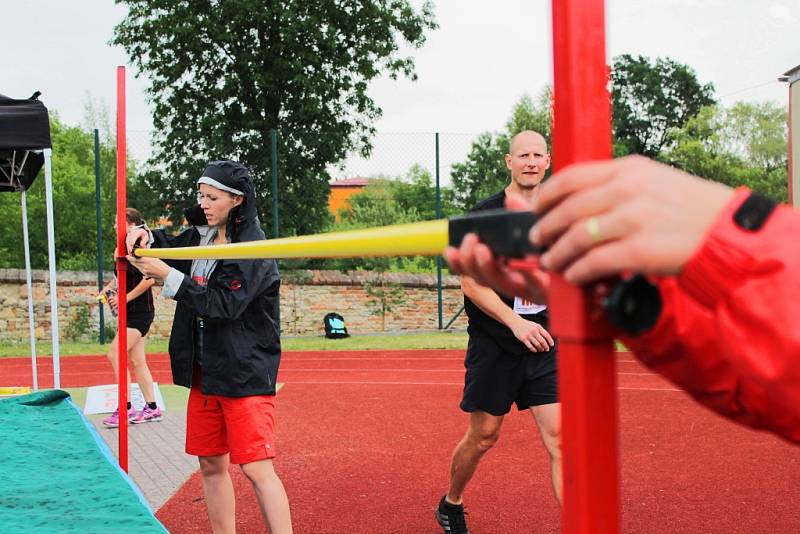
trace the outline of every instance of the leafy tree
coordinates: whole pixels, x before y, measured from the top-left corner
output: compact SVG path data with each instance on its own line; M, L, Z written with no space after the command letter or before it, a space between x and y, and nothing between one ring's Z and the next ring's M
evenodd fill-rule
M414 165L405 176L396 178L384 177L371 177L365 189L349 198L347 207L340 209L340 220L332 226L332 231L341 231L431 220L436 218L435 201L435 187L430 173L419 165ZM318 260L283 260L281 266L291 269L317 268L322 269L392 271L417 272L430 272L435 266L435 259L426 257L397 257L393 258L361 258ZM441 188L441 198L442 216L446 217L461 212L454 204L453 193L450 188Z
M369 270L375 274L364 282L364 289L367 294L366 304L370 315L381 318L381 331L385 331L387 316L396 317L398 309L406 300L405 288L400 284L389 281L386 275L387 271L430 272L435 266L435 259L426 257L411 258L403 257L383 257L339 260L329 261L329 267L345 270ZM413 207L406 209L392 197L393 180L371 180L365 191L350 198L352 209L342 213L343 219L339 229L382 226L392 224L402 224L421 220L420 213Z
M299 324L302 318L300 312L300 300L304 284L306 284L314 277L309 271L297 269L289 270L281 269L281 283L284 288L288 289L289 296L288 301L289 317L282 318L282 321L289 322L289 332L293 334L299 334Z
M421 220L421 216L415 207L406 208L399 205L392 196L392 179L371 179L364 191L349 197L349 209L340 211L341 221L333 229L337 231L343 231L362 228L368 228L415 222ZM383 272L391 270L393 263L397 262L398 258L382 257L376 258L365 258L334 260L328 263L334 267L343 270L362 269Z
M91 333L90 312L89 306L85 304L80 304L75 307L74 314L67 320L67 324L65 330L65 338L70 341L87 341Z
M489 132L480 133L472 145L470 151L465 162L453 164L451 174L457 204L464 211L471 209L477 202L495 193L506 186L509 180L509 175L503 156L507 153L510 139L507 134L493 134Z
M634 57L626 54L614 59L611 75L611 88L613 107L613 125L615 141L615 155L640 154L653 158L657 157L667 142L669 129L681 127L703 107L714 103L712 84L700 84L693 69L668 58L658 58L653 62L645 56Z
M96 270L97 238L95 207L94 136L91 128L103 125L95 121L93 112L87 111L83 127L70 126L61 122L56 112L50 112L50 121L52 148L52 174L56 265L59 270ZM116 238L114 227L116 212L116 143L105 128L100 140L101 205L104 258L104 269L112 269ZM24 249L21 216L20 193L5 193L0 195L0 219L7 223L0 226L0 268L24 268ZM31 262L33 269L46 269L48 265L48 253L45 178L43 169L26 194ZM153 203L154 194L142 184L134 161L129 159L128 174L128 205L139 208L148 221L156 219L159 214L158 206Z
M406 299L405 290L402 284L394 283L388 281L385 272L379 272L375 278L369 280L364 283L364 288L368 296L366 302L370 315L377 316L381 318L381 331L385 331L386 321L386 315L396 318L398 317L398 312L397 308L403 304Z
M413 58L400 54L402 44L418 49L425 41L425 31L436 27L430 3L426 2L417 11L408 0L302 1L229 0L182 2L174 0L116 0L129 8L128 15L116 28L112 43L123 46L139 70L150 78L149 94L153 99L157 172L146 177L150 186L162 193L162 202L170 203L172 217L178 220L180 209L194 201L195 181L209 159L236 158L248 166L254 174L260 198L261 221L272 220L270 196L271 130L279 131L280 199L281 235L315 233L331 222L327 209L328 181L327 165L342 160L350 149L368 154L374 121L382 112L367 92L369 82L381 75L415 77Z
M392 179L380 178L373 178L369 182L364 191L350 197L348 201L350 208L341 212L342 220L337 229L344 229L361 228L399 224L418 221L422 219L415 206L401 206L395 199L393 195L394 185Z
M521 131L530 130L538 132L544 136L549 147L551 143L552 127L552 110L553 94L552 89L548 84L540 92L535 102L529 95L525 94L520 98L514 107L511 118L507 122L506 127L508 135L512 137Z
M486 132L479 135L473 143L465 162L454 164L451 174L453 184L455 204L463 211L468 210L479 201L497 192L509 183L509 173L503 156L508 153L510 139L519 132L526 130L533 130L541 133L550 145L552 110L552 90L546 86L535 101L527 95L523 95L515 104L505 132L497 134Z
M742 184L785 203L787 196L787 133L785 108L773 103L737 103L731 107L711 106L704 108L681 128L670 132L672 147L662 153L661 159L688 172L735 187Z
M84 105L84 117L80 125L80 129L93 135L93 130L97 129L99 134L101 157L101 173L103 181L102 190L113 214L116 208L116 141L110 121L108 107L104 101L87 95ZM127 201L127 206L134 208L141 212L149 224L155 224L167 211L165 205L159 199L159 194L150 187L148 177L156 170L142 166L129 155L127 176L128 180L126 191ZM113 232L113 228L109 227L103 232ZM132 146L129 133L128 146ZM114 254L111 250L105 249L110 254Z
M724 110L722 119L718 126L721 130L720 139L726 150L741 157L748 164L769 172L779 169L785 169L787 162L787 112L785 107L772 102L751 103L740 102Z
M406 176L388 181L389 192L392 199L396 204L399 210L404 213L416 213L420 221L437 219L436 208L436 191L431 174L419 165L414 165L408 172ZM440 204L443 218L460 212L454 204L453 193L452 189L447 187L440 187Z
M56 113L51 112L50 120L53 151L52 168L56 264L58 269L92 270L96 268L96 246L94 144L93 134L76 127L67 126L60 121ZM25 264L21 216L20 193L0 193L0 219L6 222L0 226L0 267L23 268ZM48 264L47 218L44 169L26 194L29 231L29 239L32 268L45 269ZM106 269L111 267L115 240L113 230L116 194L115 179L115 148L108 138L101 140L101 205ZM130 167L131 183L136 181L135 169Z

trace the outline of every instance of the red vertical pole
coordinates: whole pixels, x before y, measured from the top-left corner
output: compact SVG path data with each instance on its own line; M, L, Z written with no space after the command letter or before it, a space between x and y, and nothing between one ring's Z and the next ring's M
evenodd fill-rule
M118 282L118 358L119 442L119 465L126 472L128 472L127 365L127 290L126 277L128 264L125 258L127 252L125 242L127 229L126 212L126 149L125 66L117 66L117 131L116 160L117 190L116 215L117 236L116 263Z
M613 334L602 312L590 296L591 289L571 285L559 276L554 276L549 300L552 314L552 329L559 339L559 383L562 406L563 502L563 533L568 534L604 534L619 532L619 508L616 389ZM605 49L604 0L552 0L553 27L555 116L553 139L554 167L556 171L575 162L610 158L611 154L611 122Z

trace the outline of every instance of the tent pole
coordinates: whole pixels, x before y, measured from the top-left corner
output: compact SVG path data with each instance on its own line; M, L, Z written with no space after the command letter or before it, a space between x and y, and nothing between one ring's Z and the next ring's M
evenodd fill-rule
M29 243L26 192L23 190L21 194L21 206L23 229L24 248L28 302L29 324L29 335L31 351L32 373L33 387L34 391L38 390L38 375L36 359L34 313L32 283Z
M59 327L58 319L57 286L56 279L54 223L51 158L52 150L48 148L43 150L45 162L45 174L47 221L49 278L51 309L51 331L53 355L53 387L58 390L61 386L60 381Z
M101 186L99 135L98 129L94 129L94 158L95 180L95 205L96 217L97 239L97 262L98 292L102 291L104 279L104 264L103 239L101 213ZM99 306L99 340L101 344L105 344L105 329L104 306Z

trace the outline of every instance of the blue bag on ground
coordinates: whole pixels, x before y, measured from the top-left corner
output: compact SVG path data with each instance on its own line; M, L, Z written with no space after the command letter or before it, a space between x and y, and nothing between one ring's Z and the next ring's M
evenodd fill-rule
M333 339L344 338L349 337L345 324L344 319L341 315L334 312L332 312L325 315L323 320L326 338Z

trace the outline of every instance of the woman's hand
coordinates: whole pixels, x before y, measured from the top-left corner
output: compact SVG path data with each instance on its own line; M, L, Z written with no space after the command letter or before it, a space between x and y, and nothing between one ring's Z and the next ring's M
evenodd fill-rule
M479 242L476 234L469 234L463 239L459 248L448 247L444 254L453 272L471 277L480 285L492 288L509 296L520 296L541 304L546 304L548 299L550 275L540 269L534 260L528 261L526 266L517 268L511 266L505 261L494 257L489 247ZM529 204L519 196L509 196L506 200L506 205L509 209L516 210L530 209Z
M672 275L678 274L697 249L719 213L734 194L733 190L723 185L702 179L639 156L633 156L614 160L573 165L555 175L544 185L533 208L541 217L530 233L533 245L549 247L539 260L544 269L563 272L566 279L578 284L626 272Z
M139 258L128 254L127 260L143 274L146 278L153 278L164 281L171 270L170 266L160 259L156 258Z
M150 234L148 230L144 228L140 228L133 228L126 234L126 248L129 255L135 247L147 248L149 246Z
M115 294L107 296L107 301L113 313L116 314L118 310L118 297L116 293Z

